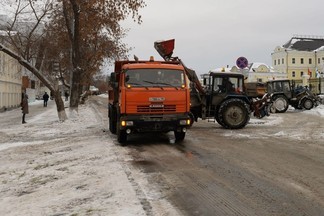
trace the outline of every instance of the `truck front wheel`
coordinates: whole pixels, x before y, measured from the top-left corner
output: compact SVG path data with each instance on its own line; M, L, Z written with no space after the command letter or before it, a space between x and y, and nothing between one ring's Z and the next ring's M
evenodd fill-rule
M177 132L179 131L174 131L175 139L176 142L180 142L184 140L186 132L181 132L183 131Z
M117 129L116 112L114 110L113 106L109 105L109 111L108 109L109 115L109 129L112 134L116 134Z
M124 130L120 129L120 124L118 121L117 126L117 139L120 144L124 146L127 140L127 135L126 130Z
M247 104L247 103L240 99L233 98L228 100L227 100L221 104L218 114L218 118L222 126L229 129L239 129L245 127L248 122L250 118L249 113L249 108Z

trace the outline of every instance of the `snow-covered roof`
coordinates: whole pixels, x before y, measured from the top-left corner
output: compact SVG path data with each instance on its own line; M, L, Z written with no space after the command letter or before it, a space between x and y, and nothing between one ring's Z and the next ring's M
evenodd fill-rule
M225 67L220 67L222 68L216 68L209 71L211 72L231 72L231 68Z
M294 35L289 41L283 45L284 48L289 49L301 51L314 51L324 46L324 36L302 36Z

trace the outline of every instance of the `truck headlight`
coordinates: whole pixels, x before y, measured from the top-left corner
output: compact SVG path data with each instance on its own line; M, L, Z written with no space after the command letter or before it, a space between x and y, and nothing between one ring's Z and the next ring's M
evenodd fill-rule
M125 127L126 126L133 126L134 125L133 121L123 121L125 120L121 121L121 126Z
M188 120L180 120L180 123L179 121L180 125L190 125L190 119L186 119Z

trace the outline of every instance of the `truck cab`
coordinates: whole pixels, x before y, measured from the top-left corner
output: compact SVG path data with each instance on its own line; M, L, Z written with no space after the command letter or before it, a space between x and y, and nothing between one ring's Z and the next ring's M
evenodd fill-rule
M186 130L190 125L190 120L189 116L190 108L190 101L189 82L182 66L178 63L172 62L155 61L151 59L148 61L117 61L115 64L115 72L111 74L109 100L109 128L112 133L116 133L118 141L123 144L127 141L127 136L133 133L150 132L165 132L174 131L175 141L182 141L185 136Z

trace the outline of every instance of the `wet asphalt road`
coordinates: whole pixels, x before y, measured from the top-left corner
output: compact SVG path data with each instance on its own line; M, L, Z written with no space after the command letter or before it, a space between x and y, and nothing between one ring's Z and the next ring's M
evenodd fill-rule
M184 143L174 143L173 133L161 134L143 134L130 136L128 144L124 151L134 159L128 163L130 167L140 170L146 175L149 183L155 188L159 188L162 198L166 199L184 215L297 215L324 215L324 141L324 120L318 117L300 112L289 112L281 114L275 114L267 119L250 122L245 129L237 130L225 130L216 123L205 121L199 121L188 131ZM104 100L100 98L102 110L105 116L106 105ZM117 145L116 136L111 135Z

